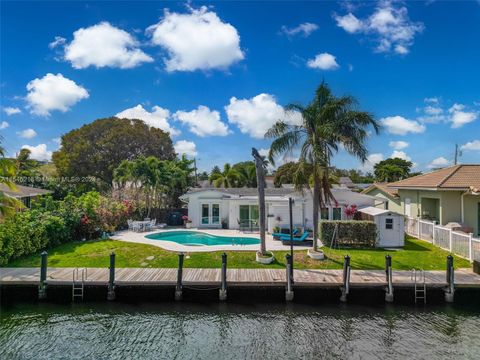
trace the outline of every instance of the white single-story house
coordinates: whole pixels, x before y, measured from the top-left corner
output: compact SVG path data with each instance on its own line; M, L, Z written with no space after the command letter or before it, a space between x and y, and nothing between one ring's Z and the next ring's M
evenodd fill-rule
M258 207L258 190L254 188L194 188L179 198L188 205L188 214L193 227L206 228L225 227L231 229L245 229L257 230L259 214ZM312 195L310 191L306 191L302 194L291 188L266 188L265 193L267 224L267 230L271 233L276 226L289 227L289 198L294 198L293 219L293 224L308 229L313 227L312 219L313 207ZM372 196L359 193L343 188L333 188L332 192L337 202L321 209L320 215L322 219L333 220L341 220L346 218L344 210L346 206L355 205L360 208L376 205L384 200Z

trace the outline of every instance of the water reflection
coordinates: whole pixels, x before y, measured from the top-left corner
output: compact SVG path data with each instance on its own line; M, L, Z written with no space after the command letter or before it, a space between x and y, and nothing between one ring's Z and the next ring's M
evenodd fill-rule
M0 309L0 359L63 359L68 358L91 359L295 359L337 358L342 359L385 359L424 358L445 359L450 358L477 359L480 352L480 310L462 310L446 307L422 310L413 308L389 307L374 308L354 306L264 305L218 304L201 305L197 304L152 304L132 305L115 304L38 305L18 305L12 308Z

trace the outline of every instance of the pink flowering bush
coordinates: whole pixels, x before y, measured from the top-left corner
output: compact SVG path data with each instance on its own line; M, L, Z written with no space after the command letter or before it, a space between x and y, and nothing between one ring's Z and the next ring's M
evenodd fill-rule
M344 210L345 216L346 214L347 219L353 219L358 210L356 204L351 204L353 205L346 205Z

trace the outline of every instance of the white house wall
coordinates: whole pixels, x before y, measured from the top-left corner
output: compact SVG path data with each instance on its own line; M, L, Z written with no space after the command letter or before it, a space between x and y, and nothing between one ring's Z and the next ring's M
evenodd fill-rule
M238 219L240 218L239 209L239 205L258 205L258 200L254 199L243 199L235 197L230 199L223 193L214 190L212 191L204 191L196 193L188 194L188 213L194 227L201 227L201 204L220 204L220 220L227 219L229 228L234 229L239 229ZM289 225L289 211L287 198L278 197L275 201L267 199L266 203L267 229L271 233L276 225L283 227ZM293 212L293 222L295 226L304 226L311 229L313 225L312 219L313 207L312 197L310 192L306 192L304 198L296 197ZM344 217L344 206L354 204L358 207L374 206L376 201L374 197L346 190L338 190L334 189L333 193L337 202L342 209L341 214L342 220ZM333 219L333 209L334 205L329 206L329 218ZM280 222L275 219L278 217L282 218Z

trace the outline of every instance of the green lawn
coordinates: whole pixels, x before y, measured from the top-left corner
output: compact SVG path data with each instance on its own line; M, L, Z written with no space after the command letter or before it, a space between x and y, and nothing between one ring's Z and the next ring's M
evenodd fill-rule
M78 242L65 244L49 250L48 265L52 267L109 267L109 255L113 250L116 254L116 267L177 267L178 259L177 254L151 245L140 244L109 240L97 240L99 241ZM449 253L423 241L408 237L404 250L360 249L349 249L333 250L327 247L322 248L328 259L324 261L315 261L307 257L305 250L295 252L294 260L296 268L335 269L341 269L344 256L348 254L351 258L351 265L353 269L384 269L385 255L391 254L394 269L408 270L415 267L427 270L444 270L446 266L446 257ZM284 268L286 251L274 251L276 261L270 265L262 265L255 262L255 252L228 251L228 268ZM222 252L211 252L207 253L186 253L185 267L200 268L220 268ZM7 267L35 267L40 265L40 257L38 255L24 257L11 262ZM455 268L470 267L470 263L464 259L455 256ZM153 255L153 260L146 260Z

